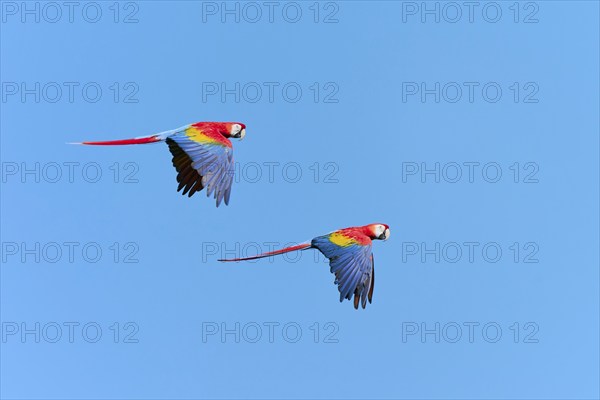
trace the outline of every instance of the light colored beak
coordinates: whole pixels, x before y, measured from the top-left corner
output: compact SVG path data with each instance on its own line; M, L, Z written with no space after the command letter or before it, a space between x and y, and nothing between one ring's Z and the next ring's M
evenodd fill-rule
M390 236L390 232L389 228L387 229L386 229L384 233L385 233L385 237L386 239L384 240L388 240Z
M240 135L239 139L241 140L245 137L246 133L246 130L244 129L242 129L240 133Z

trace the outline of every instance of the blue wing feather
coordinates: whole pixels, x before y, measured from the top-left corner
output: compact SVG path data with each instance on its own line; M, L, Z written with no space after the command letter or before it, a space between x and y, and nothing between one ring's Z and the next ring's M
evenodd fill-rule
M373 272L372 247L370 244L366 245L353 244L349 246L340 246L331 242L328 235L323 235L312 240L311 245L319 250L326 257L330 260L330 269L331 273L335 274L335 283L338 287L340 294L340 302L344 299L351 300L353 294L355 297L355 308L358 308L358 301L365 309L367 298L371 283Z
M232 148L220 144L200 143L191 140L186 134L184 130L168 138L167 142L173 154L173 163L179 172L178 179L180 183L178 190L184 189L183 195L189 191L189 196L206 187L207 197L215 197L217 208L224 199L225 204L229 203L234 171Z

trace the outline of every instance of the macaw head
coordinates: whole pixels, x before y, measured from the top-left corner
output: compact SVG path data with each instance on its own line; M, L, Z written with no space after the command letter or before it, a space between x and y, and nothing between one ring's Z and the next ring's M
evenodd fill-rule
M371 239L386 240L389 238L390 234L390 230L388 225L384 224L371 224L366 226L368 233L371 238Z
M242 140L245 136L246 132L245 128L246 128L245 124L237 122L227 122L223 124L223 130L221 133L226 137L236 138Z

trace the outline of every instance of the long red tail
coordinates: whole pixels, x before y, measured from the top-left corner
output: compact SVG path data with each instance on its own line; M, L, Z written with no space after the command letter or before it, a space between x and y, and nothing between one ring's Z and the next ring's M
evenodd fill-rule
M86 142L76 143L74 144L91 145L123 145L144 144L153 143L161 141L157 134L152 136L137 138L118 140L106 141L102 141Z
M271 256L277 255L300 250L305 250L312 247L310 243L304 243L294 246L288 247L286 248L265 253L255 256L243 258L227 259L220 259L217 261L226 262L242 261L258 259Z

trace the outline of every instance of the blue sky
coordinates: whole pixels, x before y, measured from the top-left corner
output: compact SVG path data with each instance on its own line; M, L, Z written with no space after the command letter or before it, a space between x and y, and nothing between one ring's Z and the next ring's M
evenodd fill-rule
M247 3L138 1L65 4L2 2L1 49L1 319L1 397L14 398L599 398L598 144L598 2L585 1L464 3L367 1ZM218 207L202 193L187 199L176 192L176 177L166 145L91 148L65 145L72 141L130 138L207 120L245 122L247 138L234 144L237 172L229 207ZM308 253L241 264L216 263L224 255L244 256L298 242L341 228L374 222L388 223L392 233L389 241L373 243L377 274L373 303L356 312L349 302L340 303L324 257Z

